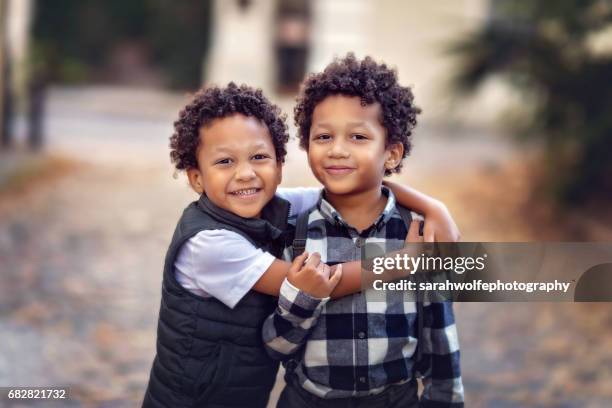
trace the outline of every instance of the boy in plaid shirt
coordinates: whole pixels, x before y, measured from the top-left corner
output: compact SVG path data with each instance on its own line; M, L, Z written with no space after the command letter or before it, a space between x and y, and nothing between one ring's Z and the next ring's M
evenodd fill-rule
M280 397L278 407L346 406L391 407L463 407L463 388L460 372L458 341L451 302L422 304L422 344L417 344L417 304L401 292L392 291L385 294L386 302L375 301L371 290L333 300L297 272L288 275L281 287L278 309L264 323L263 338L270 355L285 362L287 384ZM301 146L307 150L310 167L324 188L318 203L308 214L306 251L320 253L321 261L329 265L361 259L361 248L368 243L382 244L387 252L402 249L407 234L418 240L418 222L412 222L409 229L392 192L382 185L383 177L400 170L401 162L411 148L410 138L419 110L414 104L411 89L398 85L395 71L368 58L359 61L350 53L346 58L332 62L322 73L309 76L294 110ZM419 402L415 379L420 374L423 378L424 389ZM417 367L417 345L422 357Z

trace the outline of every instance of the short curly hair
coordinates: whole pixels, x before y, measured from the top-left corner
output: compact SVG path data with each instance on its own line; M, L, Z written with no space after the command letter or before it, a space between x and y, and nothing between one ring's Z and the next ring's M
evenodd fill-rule
M262 89L255 89L243 84L239 86L232 82L225 87L208 87L197 92L192 101L179 112L179 119L174 122L174 132L170 139L170 157L177 170L186 170L192 168L198 168L197 157L197 151L200 141L199 131L201 127L211 123L214 119L223 118L237 113L256 118L266 125L271 136L275 150L277 162L284 163L286 152L286 144L289 138L286 122L286 115L281 113L280 108L269 101L263 94Z
M294 117L297 128L301 147L307 150L309 143L309 136L313 113L316 106L330 95L343 95L360 97L363 106L380 103L382 114L380 121L386 130L386 146L397 143L402 143L404 150L403 158L409 154L412 146L411 139L412 131L417 123L417 116L422 110L413 104L414 97L410 88L399 85L396 71L385 64L379 64L370 57L366 57L362 60L358 60L352 52L341 59L336 59L325 68L323 72L312 74L307 77L297 98L297 104L294 110ZM397 167L385 170L385 175L400 171L402 165L401 160Z

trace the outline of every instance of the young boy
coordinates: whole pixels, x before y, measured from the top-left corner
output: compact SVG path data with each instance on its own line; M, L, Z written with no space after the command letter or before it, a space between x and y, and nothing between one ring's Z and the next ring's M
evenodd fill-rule
M263 338L271 356L285 361L287 384L280 397L278 407L350 407L354 406L383 407L463 407L463 391L459 363L459 349L451 303L423 304L423 344L417 344L417 305L400 292L386 293L386 302L374 301L371 290L334 300L320 299L307 291L296 288L290 274L281 287L278 309L264 323ZM399 85L394 71L368 57L360 61L350 53L345 59L333 61L323 72L308 77L294 110L301 146L307 150L310 168L324 187L320 200L308 217L306 251L320 252L322 261L330 265L360 259L362 245L369 243L384 244L386 252L401 249L408 231L393 193L382 185L383 177L399 170L411 147L410 136L420 109L415 107L410 89ZM419 404L416 381L418 374L423 374L424 390ZM417 368L416 347L421 347L422 358Z
M191 187L202 196L187 207L178 223L165 260L158 330L157 350L143 407L226 406L265 407L279 365L267 356L261 341L261 324L274 308L281 284L290 270L293 277L300 272L297 283L311 293L325 298L338 285L338 293L353 293L359 289L360 262L351 262L344 265L344 274L331 272L316 253L303 265L304 255L292 264L277 259L284 248L288 214L292 211L314 204L315 199L308 200L308 191L288 193L293 203L291 210L288 202L275 196L286 151L285 147L288 137L283 116L259 91L231 83L225 88L211 88L201 91L181 112L171 139L171 158L177 169L186 171Z

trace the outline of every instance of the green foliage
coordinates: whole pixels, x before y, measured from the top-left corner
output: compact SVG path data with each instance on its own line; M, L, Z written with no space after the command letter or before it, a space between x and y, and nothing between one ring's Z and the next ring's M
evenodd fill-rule
M566 204L576 204L590 198L601 198L612 195L612 81L612 2L608 0L560 0L553 2L544 2L524 0L498 0L492 2L491 18L480 30L452 44L450 51L460 58L460 68L454 80L455 89L460 92L472 92L490 76L497 75L525 94L533 105L531 121L528 125L530 137L543 140L547 149L544 162L547 166L547 184L557 199ZM594 45L596 38L608 35L608 49L598 50Z
M31 58L31 72L45 81L72 83L90 80L104 70L111 54L117 45L128 42L139 44L151 57L152 63L166 74L171 86L182 88L194 88L200 85L202 62L210 43L211 0L196 0L175 2L168 0L56 0L36 2L33 26L33 52Z
M150 1L151 13L150 26L148 33L154 52L154 62L163 66L171 73L171 86L193 88L200 86L202 77L203 59L210 45L210 25L212 10L210 1L179 1L158 0Z

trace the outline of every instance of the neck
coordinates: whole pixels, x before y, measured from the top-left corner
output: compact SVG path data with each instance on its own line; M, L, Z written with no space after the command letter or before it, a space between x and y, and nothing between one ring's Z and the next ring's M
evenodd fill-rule
M380 185L374 188L357 193L343 194L335 194L325 190L325 199L340 213L342 217L348 224L361 231L369 227L376 219L384 209L388 198L382 193Z

